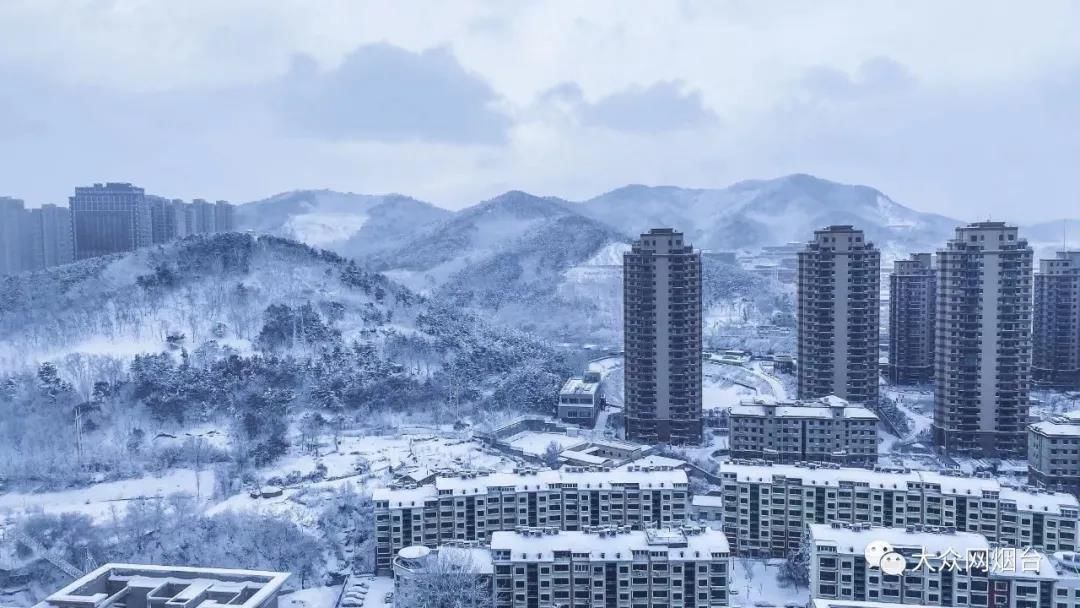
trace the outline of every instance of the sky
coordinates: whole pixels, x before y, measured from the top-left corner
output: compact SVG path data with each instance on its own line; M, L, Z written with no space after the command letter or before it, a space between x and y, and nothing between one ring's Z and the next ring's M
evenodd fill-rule
M294 189L323 188L364 193L398 192L456 209L512 189L581 200L630 183L719 188L744 179L808 173L836 181L872 185L909 207L964 218L1008 219L1027 223L1080 214L1080 195L1075 187L1080 150L1080 2L890 1L672 0L452 2L308 0L6 0L0 3L0 144L0 193L25 199L29 205L64 201L77 184L128 180L164 196L249 201Z

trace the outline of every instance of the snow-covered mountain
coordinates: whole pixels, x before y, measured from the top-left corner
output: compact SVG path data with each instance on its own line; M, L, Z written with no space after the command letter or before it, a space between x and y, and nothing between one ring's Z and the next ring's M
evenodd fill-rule
M409 197L396 194L382 195L365 195L324 190L304 190L279 194L263 200L240 205L237 210L237 229L276 235L297 240L318 247L327 247L349 256L363 256L373 251L396 246L420 230L451 215L450 211Z
M636 234L655 226L672 226L689 234L696 246L716 250L756 249L765 246L808 240L814 230L832 224L852 224L862 229L885 250L923 250L940 245L960 222L943 216L916 211L898 203L876 189L866 186L840 184L801 173L775 179L744 181L723 189L686 189L669 186L653 187L634 185L618 189L583 202L582 212L629 234Z

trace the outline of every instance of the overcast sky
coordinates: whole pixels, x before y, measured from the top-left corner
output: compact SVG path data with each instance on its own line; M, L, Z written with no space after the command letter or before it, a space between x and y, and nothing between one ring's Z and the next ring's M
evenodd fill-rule
M966 218L991 217L1029 222L1080 213L1080 1L944 2L618 1L404 2L278 0L5 0L0 3L0 191L31 203L63 202L76 184L129 180L165 196L252 200L295 188L325 188L366 193L401 192L455 209L513 188L579 200L631 182L720 188L738 180L804 172L839 181L873 185L908 206Z

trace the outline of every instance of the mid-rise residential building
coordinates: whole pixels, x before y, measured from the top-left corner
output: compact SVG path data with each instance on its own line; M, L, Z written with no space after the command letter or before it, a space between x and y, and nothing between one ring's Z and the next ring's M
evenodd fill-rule
M634 530L624 527L592 527L579 531L564 531L550 527L497 532L492 535L491 549L494 565L494 608L546 608L552 606L583 608L602 606L619 607L714 608L727 606L731 556L723 533L704 527L685 527Z
M121 252L131 251L152 244L152 232L150 208L147 204L144 190L127 183L108 183L75 188L75 195L69 199L73 228L73 246L75 259L79 260Z
M869 409L834 396L814 400L794 401L779 401L764 399L745 401L729 409L730 443L730 456L737 459L763 459L783 463L806 462L834 462L852 465L868 465L877 463L877 430L878 416Z
M216 224L215 205L204 199L194 199L191 203L193 223L191 231L195 234L208 234L216 232Z
M1080 575L1076 570L1077 562L1075 553L1058 552L1052 555L1021 547L1017 548L991 548L991 556L998 555L991 560L990 579L990 605L1002 608L1080 608ZM1015 559L1011 559L1011 555L1003 554L1004 550L1015 554Z
M897 384L921 384L930 382L933 376L936 276L930 253L915 253L905 260L896 260L889 281L889 347L887 375L890 381Z
M43 600L34 608L104 608L118 605L133 608L172 608L180 606L187 608L277 608L279 592L291 574L284 572L173 566L142 565L110 563L93 570Z
M1059 251L1055 258L1039 260L1039 272L1034 275L1034 304L1032 346L1032 381L1048 386L1074 390L1080 389L1080 251Z
M848 225L836 225L815 232L814 237L798 255L798 316L797 321L798 399L810 399L833 395L877 409L879 392L878 356L879 344L879 285L880 253L864 236L863 232Z
M392 558L401 548L411 545L437 546L457 541L487 541L492 532L524 526L548 526L573 531L589 526L625 525L634 528L681 525L687 520L689 497L688 477L684 470L665 467L642 467L632 465L616 469L565 467L559 470L526 471L489 474L464 473L457 476L439 476L434 483L413 488L379 489L374 492L376 528L376 568L379 573L389 573Z
M0 197L0 274L15 274L23 271L25 266L24 243L22 228L25 209L23 200L7 197Z
M831 465L786 465L761 462L723 462L715 474L721 478L720 489L711 496L693 496L692 510L697 520L721 526L737 555L784 557L798 550L807 524L835 522L891 526L924 525L952 527L960 531L982 534L996 544L1037 547L1050 552L1076 550L1080 504L1074 495L1031 488L1011 488L990 477L911 470L847 468Z
M157 244L165 243L180 236L180 226L177 220L183 218L183 213L178 211L177 206L184 203L158 196L147 195L146 199L151 213L151 223L152 243Z
M1029 481L1040 486L1062 490L1080 496L1080 410L1070 413L1055 415L1046 420L1029 425L1028 430L1028 455Z
M986 561L969 560L968 555L988 558L991 546L983 535L946 528L917 526L897 527L877 527L866 524L811 524L807 530L810 559L810 587L813 596L824 599L885 602L899 604L909 603L930 606L964 606L985 607L989 605L989 569ZM888 574L867 562L866 546L882 540L906 559L907 566L902 574Z
M1000 222L980 222L957 228L955 237L937 254L938 266L935 341L935 406L933 432L935 444L949 454L989 457L1024 457L1026 450L1026 429L1028 421L1031 355L1032 274L1032 250L1014 227Z
M701 257L684 239L684 235L669 228L656 228L641 236L624 256L624 299L625 383L624 414L626 438L649 443L698 444L702 439L702 322Z
M566 422L582 424L591 424L596 418L604 403L603 393L601 385L601 377L598 372L586 371L583 375L570 378L565 383L559 393L557 409L558 418Z

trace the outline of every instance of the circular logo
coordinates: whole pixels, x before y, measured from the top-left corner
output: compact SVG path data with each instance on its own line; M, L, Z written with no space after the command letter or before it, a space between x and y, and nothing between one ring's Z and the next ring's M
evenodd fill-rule
M864 555L869 566L874 567L879 567L882 557L893 551L893 547L888 542L881 540L869 542L864 550Z
M892 551L881 557L880 562L880 568L883 573L896 576L900 575L906 570L906 558L899 553Z

